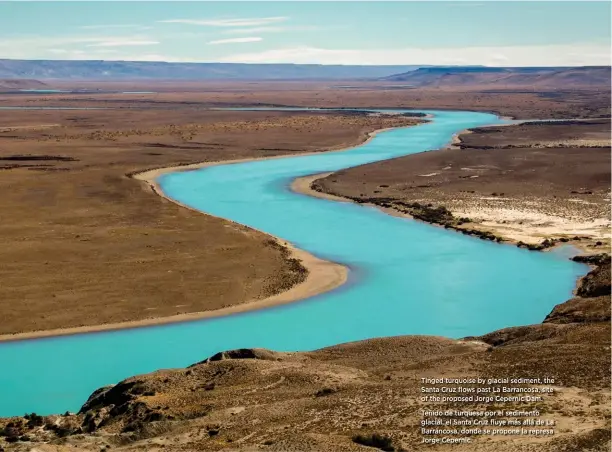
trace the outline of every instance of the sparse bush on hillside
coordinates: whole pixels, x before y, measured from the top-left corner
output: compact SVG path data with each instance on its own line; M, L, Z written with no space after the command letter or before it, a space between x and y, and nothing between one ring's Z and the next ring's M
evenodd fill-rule
M366 446L371 447L377 448L383 451L388 452L395 452L395 448L392 443L392 439L387 436L375 433L367 435L355 435L352 439L355 443Z
M338 391L336 390L338 389L326 387L319 390L315 393L315 397L320 397L330 395Z

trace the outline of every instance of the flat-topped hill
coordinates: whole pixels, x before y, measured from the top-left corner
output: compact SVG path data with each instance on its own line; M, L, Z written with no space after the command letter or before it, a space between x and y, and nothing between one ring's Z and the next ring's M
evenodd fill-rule
M385 77L384 81L405 82L418 87L447 86L480 86L503 87L524 87L529 86L541 88L546 87L564 88L577 87L591 87L600 86L606 89L610 88L611 73L610 66L593 66L589 67L524 67L514 68L492 67L440 67L420 68L416 70Z
M39 80L29 79L0 79L0 89L44 89L47 85Z
M0 78L28 78L86 80L90 79L101 80L148 79L163 80L267 80L290 79L363 79L384 77L396 73L402 73L422 67L413 65L330 65L308 64L253 64L231 63L190 63L92 60L22 60L0 59Z

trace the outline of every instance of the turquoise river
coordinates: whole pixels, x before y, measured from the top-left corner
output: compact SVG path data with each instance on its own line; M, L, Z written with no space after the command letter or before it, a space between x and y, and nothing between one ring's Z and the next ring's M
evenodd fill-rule
M320 257L347 265L350 269L348 284L330 292L291 304L218 318L124 330L0 343L0 416L21 415L27 412L46 414L78 410L93 390L139 373L192 364L222 350L244 347L262 347L283 351L310 350L335 344L376 337L411 334L439 335L456 338L482 334L499 328L541 322L553 306L569 298L577 278L587 272L587 267L574 263L560 254L531 252L508 245L492 243L413 220L391 216L369 207L314 198L290 192L289 185L296 177L335 170L443 147L462 129L503 122L494 115L470 112L426 111L433 115L431 123L383 132L364 145L345 151L215 166L195 171L168 173L158 180L168 196L197 209L268 232ZM202 248L210 239L202 232Z

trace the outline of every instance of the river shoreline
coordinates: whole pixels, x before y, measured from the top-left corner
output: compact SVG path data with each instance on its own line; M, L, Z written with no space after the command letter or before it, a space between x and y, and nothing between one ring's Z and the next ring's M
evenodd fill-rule
M190 323L175 323L177 322L185 322L192 319L186 318L176 318L179 316L174 316L152 320L153 324L162 324L171 322L175 324L175 327L167 329L182 333L183 329L188 333L186 337L192 343L197 347L197 352L202 353L202 348L204 348L207 354L216 353L216 351L225 349L227 350L233 348L230 346L237 346L241 347L253 344L259 345L259 344L268 346L268 344L262 344L262 341L250 333L248 328L241 328L240 325L245 323L247 324L252 320L258 321L259 317L243 316L230 316L231 320L230 321L233 326L235 321L236 330L232 327L231 331L235 331L235 334L243 334L242 343L230 344L218 344L215 339L219 334L222 338L226 333L228 325L223 325L224 322ZM140 331L136 330L127 334L115 337L120 342L126 341L126 346L130 343L135 346L139 341L144 340L148 349L147 353L152 353L156 360L158 355L165 357L164 351L168 344L164 338L166 329L149 329ZM299 327L305 319L308 322L309 317L299 312L302 308L306 309L310 308L311 303L301 303L295 307L297 310L292 309L280 310L270 310L267 312L261 312L261 317L265 318L268 314L272 317L279 316L283 316L286 312L293 313L297 312L293 319L290 315L287 319L280 319L285 322L284 328L288 325L288 328ZM172 171L172 169L185 170L187 166L179 166L179 167L157 170L152 170L152 173L148 172L135 174L131 173L128 177L133 177L141 180L143 190L147 192L152 189L157 194L161 196L166 196L158 185L156 179L159 175L159 171ZM10 367L12 361L14 369L21 367L18 360L22 359L18 355L28 348L32 348L36 349L40 345L45 347L44 343L29 343L15 344L15 348L10 346L6 348L8 359L4 362L8 362ZM92 367L106 366L108 369L120 369L131 370L130 375L139 375L151 369L147 368L140 368L136 365L128 364L122 356L118 358L114 356L109 357L109 361L117 363L113 365L108 365L101 361ZM81 336L77 344L82 340L84 343L91 341L93 347L89 348L95 353L97 346L104 347L106 346L107 335L99 335L97 336L90 335L89 337L85 336ZM316 247L310 248L316 253L321 253L321 255L327 255L328 249L330 254L328 255L338 256L336 259L340 261L353 262L350 258L343 258L344 254L340 253L336 254L333 250L334 250L330 243L330 247ZM385 328L377 332L369 333L365 335L366 339L371 338L389 336L393 336L394 330L389 329L390 324L385 324ZM284 345L276 346L281 348L284 347L288 350L295 350L310 349L315 347L308 348L296 342L289 345L287 343L287 338L280 334L279 338ZM114 375L119 373L114 370L110 370L106 379L98 378L101 384L111 381L117 381L126 376L124 375ZM44 407L38 408L38 403L35 399L30 401L26 400L20 399L16 401L16 407L21 405L26 406L36 406L37 412L44 412ZM251 223L245 220L244 224L252 224L256 226L253 229L243 225L239 226L244 229L251 229L256 230L261 227L263 230L277 231L277 229L267 229L264 223L255 222ZM346 290L339 290L331 296L344 296L349 301L353 301L346 297L351 297L351 287ZM62 341L57 340L57 344L60 348L65 344L69 350L73 345L74 341L70 340ZM161 364L167 367L178 367L184 363L180 362L177 362L174 354L172 354L174 361L169 363ZM308 169L304 170L304 168L311 168L316 171L317 168L327 168L316 164L314 164L309 167L307 166L302 168L300 173L304 174L308 174ZM289 238L291 240L295 240L295 243L301 243L296 240L294 235L291 234L285 235L280 228L276 233L281 236ZM207 333L209 337L207 340L203 340L204 344L200 344L199 340L207 338L201 338L201 334L206 332L208 324L211 326L211 330ZM349 342L351 342L346 340L337 340L345 338L343 337L333 337L329 343L334 344ZM368 319L371 314L370 310L366 311L362 309L361 318ZM383 247L377 246L376 250L382 250L385 254L378 257L386 259L388 251ZM359 318L359 306L351 307L351 312L355 312L355 318ZM426 254L428 251L427 241L422 241L423 245L421 252ZM420 331L423 338L432 337L432 332L424 331ZM527 324L519 319L512 322L507 323L511 325L518 325ZM98 372L91 370L96 375L106 375L106 370L101 368L100 368ZM173 183L168 182L168 193L174 193L174 187ZM203 163L201 167L210 166L213 164L222 164L227 162L215 162L213 163ZM222 216L224 211L223 209L219 210L211 209L210 211ZM228 199L233 199L236 194L231 191L228 191L229 197ZM256 203L257 197L245 198L246 201L250 200ZM393 258L403 259L403 255L397 253ZM443 334L452 337L464 337L464 334L459 335ZM215 177L211 173L211 184L215 184ZM185 199L183 202L187 203L189 198L185 198L177 196L177 198L182 200ZM123 355L131 359L128 349ZM275 332L271 334L278 334L274 327L267 329ZM356 328L351 325L351 331L362 331ZM56 344L47 342L47 346L55 347ZM265 322L261 322L261 326L262 330L265 330ZM119 325L114 329L123 329L124 324ZM64 355L74 355L73 352L68 351L68 353L64 352ZM283 179L289 182L296 177L294 174L293 178ZM403 230L401 223L391 222L396 224ZM330 316L322 316L318 318L330 319ZM352 157L346 156L347 161L350 163ZM200 207L204 213L208 209L205 207ZM342 324L342 321L334 321L334 324ZM478 345L481 349L485 347L484 343ZM443 234L454 240L451 236L453 234ZM386 318L399 318L399 316L389 316ZM51 330L47 335L55 336ZM156 369L160 368L159 363L153 368ZM252 306L253 310L262 306ZM343 316L346 312L343 308L341 311ZM284 195L288 195L287 194L286 189L280 188L285 192ZM282 217L284 211L280 210L280 216ZM332 166L328 171L335 171ZM285 164L291 166L290 160ZM317 303L314 299L312 305L316 305ZM240 168L234 168L235 171L240 171ZM393 135L389 135L388 138L393 139ZM333 205L327 205L327 207L334 208ZM435 236L438 232L431 231ZM324 208L323 203L317 203ZM343 224L337 221L333 224ZM318 346L320 347L327 344L323 343ZM107 349L101 349L105 354ZM138 326L147 326L145 325L135 325L134 328ZM524 257L524 253L517 253ZM192 173L193 176L199 177L198 175ZM347 209L353 212L355 209ZM367 232L373 229L367 228ZM341 243L345 240L337 240ZM277 349L270 346L269 349ZM207 348L213 348L213 350L207 350ZM333 328L330 323L329 329ZM197 203L191 204L201 206ZM535 272L531 272L532 275L537 273ZM76 331L79 332L89 332L87 331ZM220 200L224 200L226 198L220 198ZM357 209L359 211L363 211L363 209ZM520 296L516 298L520 301ZM291 334L287 335L290 339ZM176 354L180 353L177 349ZM68 383L64 382L62 383L65 385ZM14 392L15 394L19 394L19 392ZM51 410L47 410L47 412L52 412ZM352 336L350 339L355 340ZM238 219L242 217L234 217ZM430 229L425 227L422 229ZM466 239L458 239L462 241ZM280 245L284 245L282 241ZM366 316L362 315L366 312ZM104 327L109 325L101 325ZM65 330L63 334L67 334ZM190 362L194 362L194 360L190 360ZM308 231L312 230L310 227ZM253 315L257 314L255 311ZM115 335L108 335L110 337ZM350 241L345 243L351 243ZM77 406L75 403L73 406ZM206 204L201 205L206 206ZM225 313L220 314L224 315Z
M263 299L253 299L240 304L218 309L122 322L46 330L0 335L0 343L93 333L131 329L194 321L228 316L282 305L303 300L335 289L345 284L348 278L348 268L342 264L321 259L303 250L284 240L259 230L290 252L290 258L298 259L308 271L306 280L292 287L288 290ZM398 127L378 129L366 134L362 142L346 147L330 148L324 151L305 152L295 155L282 155L260 158L251 158L194 163L192 164L148 169L127 174L127 176L140 181L145 189L150 190L157 195L182 207L204 215L214 216L190 207L167 196L163 191L157 181L160 176L174 172L193 171L219 165L226 165L258 161L315 155L325 152L342 152L367 144L379 134L386 131L418 126L419 123L413 125ZM339 202L357 202L349 198L312 190L311 185L315 180L332 174L327 172L296 178L291 184L290 189L296 193ZM371 203L362 203L377 208L389 215L414 219L411 215L391 207L386 207ZM462 134L469 133L469 129L465 129L453 135L449 146L453 146ZM239 226L246 227L223 217L223 220ZM505 243L517 242L504 237ZM461 228L451 228L459 232L466 231ZM428 223L434 226L443 227L434 223ZM501 119L513 119L508 116ZM500 125L492 123L491 127Z
M334 173L326 172L296 178L290 185L290 189L295 193L317 198L341 202L358 204L373 207L389 215L422 221L432 226L439 227L452 230L456 232L477 237L486 240L496 241L501 244L512 245L526 248L535 251L552 251L553 249L568 245L567 242L556 240L550 240L551 244L546 246L527 244L510 236L501 235L499 231L495 231L498 235L492 234L484 228L482 230L465 227L445 225L417 218L406 212L393 207L384 206L373 202L359 202L353 198L341 196L316 190L311 186L315 181L329 176ZM579 250L581 254L589 255L598 254L600 250L589 249L587 244L573 241L570 245ZM474 224L478 227L479 223L468 223L468 225Z
M601 245L600 239L605 241L606 231L601 235L581 236L579 231L570 231L562 224L550 228L545 235L533 229L529 223L524 224L518 220L508 221L503 215L513 215L518 218L522 210L489 210L483 218L474 220L478 213L448 207L443 203L412 208L410 203L383 197L374 197L352 196L348 194L339 194L329 187L325 188L325 183L318 184L314 182L327 178L333 174L328 172L301 177L294 180L291 187L294 192L309 196L341 202L351 202L376 208L390 215L420 220L434 226L442 227L483 239L514 245L534 251L547 251L564 246L570 245L584 255L598 254L602 250L596 247ZM438 150L451 151L460 151L464 136L474 133L470 127L454 134L448 144ZM514 122L502 124L494 124L476 127L479 128L516 126L528 123L550 121L545 119L537 120L520 120L507 116L500 116L500 119ZM445 208L451 219L434 216L436 208ZM571 227L577 230L582 223L577 220L571 222ZM420 203L435 202L424 199ZM596 221L591 227L599 227ZM422 215L421 209L429 211ZM589 121L581 118L575 121Z
M290 253L290 258L298 259L309 272L305 280L285 291L264 299L257 299L219 309L122 322L19 333L0 335L0 343L50 338L65 336L123 330L208 319L246 313L252 311L274 307L303 300L336 289L347 282L349 268L341 264L321 259L296 247L287 241L262 231L258 231L268 236L278 244L286 248ZM385 131L417 126L421 123L408 126L378 129L365 134L363 141L349 147L343 146L322 151L257 158L251 158L209 162L203 162L179 166L172 166L139 171L126 175L143 183L143 188L150 190L157 195L182 207L204 215L211 215L185 205L167 196L156 181L159 176L173 172L192 171L213 166L314 155L326 152L336 152L347 151L366 144L376 137L376 135ZM223 218L223 220L239 226L237 222Z
M0 335L0 343L56 337L155 326L228 316L282 305L303 300L335 289L346 283L348 276L348 268L342 264L324 260L298 248L284 240L261 231L257 231L268 236L278 244L288 250L291 258L299 259L308 272L306 280L292 287L288 290L263 299L253 299L240 304L218 309L121 322ZM144 188L180 206L205 215L211 215L185 205L167 196L156 181L160 176L173 172L192 171L218 165L224 165L295 157L294 155L279 155L262 158L250 158L221 161L203 162L185 165L147 169L126 175L141 182ZM350 198L325 193L312 189L311 185L315 180L333 174L327 172L297 178L292 181L290 188L295 193L341 202L357 202ZM295 155L297 157L320 154L324 152L337 152L350 150L368 143L380 133L390 130L419 126L419 123L408 126L378 129L366 134L362 142L348 147L330 148L324 151L307 152ZM374 203L361 203L377 208L387 214L395 216L414 219L412 215L394 208L382 206ZM465 129L453 135L446 148L455 146L462 134L469 133L469 129ZM460 227L450 227L455 231L470 235L477 235ZM517 240L507 237L503 237L502 243L517 245ZM573 244L583 252L591 253L594 251L585 249L578 244ZM544 249L549 250L565 243L556 242L553 246ZM224 217L223 220L244 227ZM427 222L433 226L444 227L438 224ZM513 118L505 116L500 118L508 120ZM501 126L492 123L491 127Z

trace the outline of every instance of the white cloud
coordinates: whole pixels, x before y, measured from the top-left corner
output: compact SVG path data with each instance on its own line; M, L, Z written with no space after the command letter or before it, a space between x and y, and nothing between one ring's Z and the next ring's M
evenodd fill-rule
M484 3L477 3L469 1L463 0L459 0L461 1L449 2L449 3L445 5L445 7L458 8L467 8L482 7L487 5Z
M490 46L459 48L441 47L433 48L359 49L339 49L305 46L270 49L259 52L234 51L212 52L213 47L194 46L190 54L175 56L173 50L159 50L153 46L159 42L156 37L138 33L119 35L101 33L97 35L84 35L53 37L31 36L8 37L0 40L0 58L17 59L43 59L47 58L76 59L99 59L107 54L117 60L187 62L293 63L389 65L394 64L417 65L421 64L452 65L480 64L494 66L558 66L611 65L609 43L580 43L572 44L509 46L494 47ZM210 44L223 44L257 42L262 41L262 37L244 36L227 36L224 29L219 31L230 39L215 39ZM131 50L140 47L157 49L146 55L131 55ZM191 42L200 42L205 35L183 36Z
M200 20L188 19L181 19L163 20L157 22L164 23L175 23L195 25L218 27L252 27L263 26L275 23L286 21L288 17L277 17L255 18L229 19Z
M214 40L207 43L210 44L215 45L220 44L225 44L242 43L257 42L262 41L262 37L246 37L244 38L234 38L226 39Z
M131 46L142 46L155 45L159 44L159 41L145 40L114 40L112 41L105 41L87 45L87 47L110 47Z
M312 31L320 29L314 26L268 26L266 27L238 28L231 28L223 31L223 33L228 34L241 34L264 33L276 33L287 32L308 31Z
M109 35L87 36L78 35L76 36L42 37L43 36L25 36L0 39L0 58L15 59L41 59L55 55L62 55L66 58L87 54L91 55L91 51L78 50L78 47L83 47L91 49L98 48L108 48L132 45L151 45L158 42L142 35L118 36Z
M98 29L121 28L134 28L145 29L149 29L152 27L145 27L141 25L137 24L107 24L103 25L85 25L78 27L81 29L95 30Z
M538 46L469 47L463 48L412 48L390 49L327 49L307 46L275 49L258 52L229 55L219 60L225 62L262 63L342 64L387 65L410 65L414 64L445 65L463 64L503 66L551 66L610 65L611 58L608 46L597 44L558 44L560 45Z
M55 55L61 55L63 59L71 60L74 59L80 59L84 58L87 53L82 50L75 50L56 48L47 49L48 52Z
M503 62L507 62L509 59L506 55L500 53L496 53L492 55L491 54L491 58L496 61L498 61L501 65Z
M193 60L187 59L177 58L172 56L159 54L128 55L123 55L110 59L113 61L141 61L164 62L193 62Z
M63 36L55 37L33 36L21 36L23 37L11 38L3 38L0 42L0 48L19 47L37 47L53 45L83 44L85 43L100 42L121 39L135 39L134 37L114 36Z

